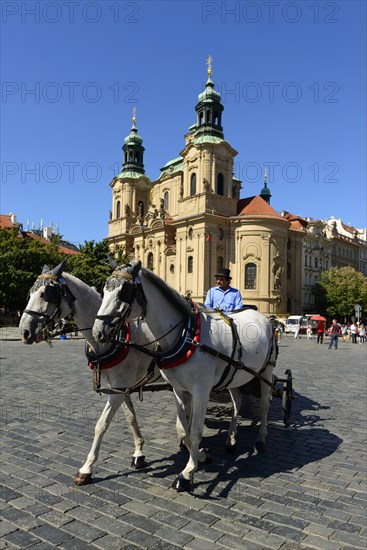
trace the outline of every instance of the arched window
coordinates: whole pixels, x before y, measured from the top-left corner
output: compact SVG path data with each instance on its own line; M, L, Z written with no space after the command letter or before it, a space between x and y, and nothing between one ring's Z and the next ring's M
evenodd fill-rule
M153 261L153 253L151 252L149 252L147 258L147 265L148 269L152 271L154 270Z
M191 175L190 184L190 196L194 196L196 193L196 173L194 173Z
M256 289L256 284L257 266L253 263L248 263L245 267L245 289Z
M135 163L139 163L139 153L137 152L135 152Z
M164 194L164 208L167 213L169 209L169 193L167 190Z
M116 206L116 218L119 219L121 215L121 205L120 201L117 201Z
M191 256L188 257L187 266L187 272L189 273L193 273L193 257Z
M287 262L287 279L291 279L291 263L289 262Z
M224 194L224 178L222 173L218 173L217 180L217 194L223 196Z

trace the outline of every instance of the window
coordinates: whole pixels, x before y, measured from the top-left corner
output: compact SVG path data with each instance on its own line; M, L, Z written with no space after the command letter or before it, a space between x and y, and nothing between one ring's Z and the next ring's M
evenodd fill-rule
M218 258L217 265L218 269L223 268L224 265L224 261L222 256L219 256Z
M174 264L170 264L170 273L173 275L175 271L175 267Z
M188 236L189 240L192 240L193 236L193 229L191 226L188 231Z
M190 184L190 196L194 196L196 193L196 173L194 173L191 175Z
M218 238L221 242L223 240L224 236L224 232L222 228L219 228L218 233Z
M316 268L318 268L318 258L316 258L314 259L315 267Z
M116 217L118 220L121 216L121 205L120 201L117 201L116 206Z
M287 262L287 279L291 279L291 263L289 262Z
M256 289L256 281L257 267L254 263L250 263L245 266L245 289Z
M191 256L188 257L187 268L187 272L189 273L193 273L193 257Z
M152 271L154 270L153 263L153 253L151 252L149 252L147 258L147 265L148 269Z
M218 173L217 180L217 194L223 196L224 194L224 180L223 175L222 173Z
M167 213L169 209L169 193L167 190L164 194L164 208Z
M139 217L143 217L144 215L144 205L143 201L139 201L138 204L138 215Z

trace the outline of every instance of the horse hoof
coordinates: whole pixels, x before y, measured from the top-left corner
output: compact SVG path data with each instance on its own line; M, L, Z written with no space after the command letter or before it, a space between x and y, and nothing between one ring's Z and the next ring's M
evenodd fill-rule
M180 477L177 477L172 484L172 486L170 486L178 492L182 492L187 491L190 489L190 481Z
M92 475L92 473L87 473L85 474L78 472L74 475L73 480L75 484L79 486L86 485L90 483L91 483Z
M236 443L232 445L226 445L226 453L229 454L234 454L237 448L237 444Z
M206 448L202 448L201 450L200 448L200 452L205 454L205 459L200 461L201 464L208 464L208 465L212 463L212 457L210 453L210 449Z
M137 469L138 469L142 468L146 466L145 457L146 456L137 456L139 457L134 457L132 458L131 467Z
M264 442L258 441L255 443L255 447L258 452L264 452L266 450L266 446Z

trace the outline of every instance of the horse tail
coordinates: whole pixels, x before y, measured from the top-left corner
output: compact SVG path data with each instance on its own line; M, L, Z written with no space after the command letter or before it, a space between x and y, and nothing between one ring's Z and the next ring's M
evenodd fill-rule
M273 332L272 336L270 348L269 353L268 363L266 363L274 366L272 367L275 367L277 360L277 359L279 352L279 348L278 344L277 339L274 333Z

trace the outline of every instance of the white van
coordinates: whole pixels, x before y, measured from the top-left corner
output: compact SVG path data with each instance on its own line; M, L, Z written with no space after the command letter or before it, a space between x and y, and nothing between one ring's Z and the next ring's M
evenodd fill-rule
M287 318L285 322L285 332L288 333L295 333L297 328L300 328L302 324L303 316L301 315L292 315Z

